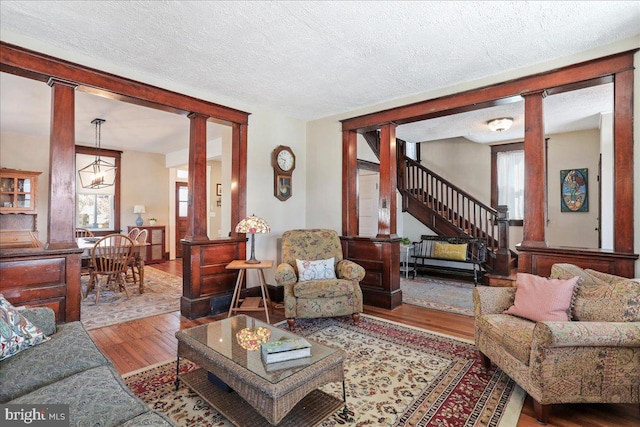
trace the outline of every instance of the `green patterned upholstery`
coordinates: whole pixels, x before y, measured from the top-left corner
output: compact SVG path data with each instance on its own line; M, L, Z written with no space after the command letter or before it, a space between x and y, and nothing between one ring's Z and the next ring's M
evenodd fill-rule
M283 263L278 266L275 276L277 284L284 287L284 294L285 314L292 328L294 318L311 318L353 315L362 312L362 292L359 285L365 274L364 268L351 261L343 259L342 248L339 236L334 230L323 229L287 230L282 237L282 253ZM333 258L335 262L336 279L328 279L298 282L298 273L295 259L312 261Z
M162 427L175 425L168 417L149 408L130 391L107 357L99 350L82 324L78 321L56 325L54 312L49 308L29 308L20 312L49 336L50 340L25 350L7 359L0 361L0 404L69 404L69 426L79 427L90 426L112 427L119 426L151 426Z
M555 264L552 268L551 278L566 279L579 276L573 316L574 321L562 322L534 322L501 313L512 305L516 288L475 287L474 292L475 324L475 342L480 352L506 373L538 403L536 414L540 421L546 421L542 405L558 403L640 403L640 324L638 314L640 303L640 282L580 268L570 264Z

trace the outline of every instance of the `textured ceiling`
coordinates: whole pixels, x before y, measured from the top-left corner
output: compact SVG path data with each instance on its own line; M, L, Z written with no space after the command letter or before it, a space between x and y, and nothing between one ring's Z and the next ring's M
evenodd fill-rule
M160 2L118 1L83 2L71 1L1 1L0 6L0 34L3 41L32 40L60 56L67 51L67 57L114 73L168 87L179 85L191 95L248 111L266 107L303 120L316 119L525 67L582 52L640 35L640 3L636 1L600 2L498 2L451 1L389 2L312 1L298 2L210 2L164 1Z

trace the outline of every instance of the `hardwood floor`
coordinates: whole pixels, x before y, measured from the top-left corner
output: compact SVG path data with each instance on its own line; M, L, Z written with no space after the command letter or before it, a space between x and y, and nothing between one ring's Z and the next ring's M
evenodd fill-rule
M224 314L192 320L185 319L178 311L93 330L89 332L96 344L113 362L117 370L122 374L141 369L150 365L166 361L175 357L177 349L176 331L224 318ZM564 404L554 405L548 426L561 427L613 427L640 426L640 405L630 404ZM381 318L470 340L474 339L473 318L409 305L403 305L393 310L387 310L369 306L365 306L364 312ZM531 398L527 396L517 427L526 427L537 426ZM175 275L182 276L182 266L179 260L153 265L153 267ZM275 308L271 318L272 324L285 319L283 309ZM260 318L261 314L257 312L256 317Z

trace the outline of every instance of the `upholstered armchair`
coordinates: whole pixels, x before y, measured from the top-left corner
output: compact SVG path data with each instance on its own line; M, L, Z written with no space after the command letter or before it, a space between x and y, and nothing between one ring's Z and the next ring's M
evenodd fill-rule
M552 404L565 403L640 403L640 281L582 269L572 264L554 264L550 278L564 281L578 276L577 286L569 307L572 319L565 321L533 321L502 312L513 305L517 288L478 287L474 289L475 329L475 342L488 369L492 361L527 392L534 400L534 409L539 423L546 424L550 415Z
M365 269L352 261L343 259L342 247L337 231L325 229L287 230L282 237L282 263L277 267L275 278L277 284L284 287L285 314L290 330L294 327L296 319L352 315L354 322L358 322L362 307L363 298L359 283L365 276Z

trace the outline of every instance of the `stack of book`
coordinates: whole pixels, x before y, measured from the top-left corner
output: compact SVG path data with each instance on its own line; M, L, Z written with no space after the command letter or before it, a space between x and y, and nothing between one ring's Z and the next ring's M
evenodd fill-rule
M311 344L303 338L298 337L296 338L281 338L280 340L263 343L261 346L262 359L269 371L279 369L286 367L301 366L310 362L311 350Z

